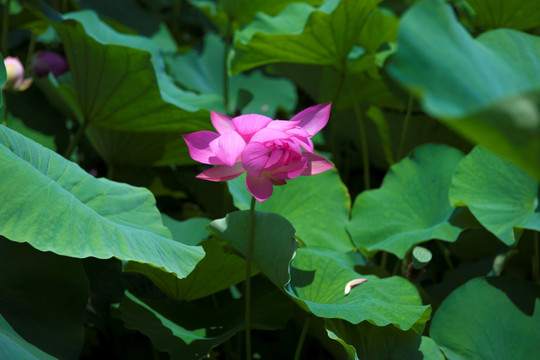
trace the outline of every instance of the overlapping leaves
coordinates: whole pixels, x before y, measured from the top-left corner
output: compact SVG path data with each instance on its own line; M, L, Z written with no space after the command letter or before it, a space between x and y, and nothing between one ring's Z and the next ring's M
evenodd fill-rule
M391 58L388 71L398 82L420 97L424 111L441 120L456 131L474 142L479 143L509 159L540 179L540 110L540 37L509 29L499 29L487 32L474 39L457 20L449 5L441 0L425 0L412 7L403 17L400 27L398 40L399 46L397 53Z
M357 43L363 28L372 12L381 0L356 1L350 0L330 1L318 8L302 3L291 4L275 17L259 14L253 22L235 35L234 52L231 62L232 73L237 73L260 65L279 62L324 65L330 65L341 68L355 45L362 45Z
M356 324L365 320L381 326L392 324L401 329L407 330L412 328L421 333L424 323L429 319L430 308L422 305L419 295L413 285L402 278L394 277L386 279L379 279L375 276L362 276L354 271L352 262L346 254L328 250L306 247L297 250L289 272L289 264L295 251L294 228L284 219L278 215L257 212L255 227L254 262L261 272L267 276L278 288L285 289L287 293L305 309L320 317L327 318L341 318ZM209 228L213 233L230 243L245 256L247 249L247 229L244 225L247 221L249 214L248 210L229 214L226 218L214 221ZM360 277L367 277L369 281L356 288L347 297L344 293L345 286L349 281Z
M297 236L304 245L320 247L343 251L349 251L354 247L345 229L350 205L350 199L346 188L340 179L338 174L334 169L312 177L299 177L290 181L284 186L274 187L274 193L269 200L257 205L257 210L278 213L287 219L293 224ZM243 210L249 208L250 200L250 195L245 186L245 176L227 182L236 207ZM321 189L324 189L325 197L320 197Z

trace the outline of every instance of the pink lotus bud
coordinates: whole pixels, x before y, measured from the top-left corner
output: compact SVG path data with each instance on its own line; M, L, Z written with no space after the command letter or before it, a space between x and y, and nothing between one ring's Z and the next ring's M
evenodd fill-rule
M275 120L259 114L247 114L233 118L211 111L211 121L217 132L201 131L182 136L189 149L190 155L193 159L204 164L217 165L201 173L196 177L211 181L225 181L233 179L247 171L246 182L247 189L260 203L271 196L274 185L285 185L286 181L302 175L306 176L318 174L334 166L323 157L315 154L311 138L326 125L329 118L331 103L313 106L300 112L289 121Z
M51 71L55 77L61 75L69 70L68 64L65 58L59 54L55 52L51 51L37 51L34 56L31 66L33 71L36 75L38 77L46 76Z
M27 89L31 84L33 80L32 78L24 78L24 68L22 64L18 58L14 57L7 57L4 61L4 65L6 69L7 75L7 79L5 83L2 88L3 90L12 91L23 91Z

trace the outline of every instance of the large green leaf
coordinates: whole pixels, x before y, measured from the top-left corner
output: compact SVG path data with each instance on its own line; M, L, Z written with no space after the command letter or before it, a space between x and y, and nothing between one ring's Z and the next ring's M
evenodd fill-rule
M289 263L294 254L293 227L284 219L276 214L256 212L255 235L253 259L255 264L278 288L283 289L305 309L322 318L339 318L355 323L367 320L379 326L393 324L403 330L413 329L421 332L425 323L429 319L430 310L429 306L423 306L414 285L402 278L394 277L386 279L379 279L374 276L362 276L354 271L352 261L347 254L327 249L306 247L298 249L292 263L289 276ZM212 232L230 243L242 254L246 254L248 210L227 215L224 219L215 220L209 227ZM361 277L370 279L353 290L346 297L344 290L347 282Z
M522 228L540 231L540 215L537 211L538 197L538 182L532 177L511 163L481 146L476 146L459 164L453 176L450 191L450 201L455 206L467 206L479 222L487 229L508 245L513 245L516 241L513 228Z
M278 288L282 289L290 280L290 262L294 255L298 243L294 239L295 228L283 217L273 213L255 212L255 220L253 254L254 263ZM233 247L245 256L247 252L248 226L249 220L249 211L238 211L228 214L225 218L215 220L209 225L208 229L217 236L233 245Z
M90 10L67 14L63 23L54 23L55 28L63 42L72 75L78 102L85 120L97 126L115 130L142 131L170 131L189 132L208 127L206 119L207 111L198 110L215 100L207 97L184 91L174 85L169 77L165 74L158 44L140 36L119 34L98 19L96 14Z
M540 294L537 287L521 279L506 277L504 278L477 278L470 281L456 290L446 299L438 310L433 319L430 330L431 336L442 349L448 359L531 359L540 356L540 334L538 330L540 323Z
M63 359L77 359L83 345L84 336L82 319L88 300L88 281L80 260L61 256L48 252L40 252L29 245L16 243L0 236L0 306L0 314L13 330L31 344L52 356ZM35 348L20 341L21 348L32 354ZM4 359L23 359L23 357L0 356ZM16 341L8 332L3 334ZM9 347L3 351L8 351Z
M350 199L346 188L340 179L337 171L331 170L314 176L295 178L283 186L275 186L271 198L263 203L257 204L257 210L276 213L281 215L291 222L295 228L296 234L304 244L309 246L324 247L342 251L349 251L354 247L345 229L350 207ZM232 194L235 206L241 209L248 209L251 197L245 185L245 176L243 176L228 182L229 190Z
M274 117L278 108L288 111L292 111L296 103L296 91L292 83L284 78L268 77L258 70L247 74L242 74L229 77L229 99L228 110L238 109L245 113L256 113ZM204 37L204 51L199 55L195 50L177 56L168 63L172 75L187 88L205 94L215 94L219 101L212 107L214 111L225 113L222 95L224 90L224 73L223 54L225 50L225 46L218 36L213 34L209 34ZM239 91L246 91L252 94L252 98L248 104L239 104Z
M88 174L77 165L9 129L0 126L0 160L4 174L0 179L0 191L4 205L0 208L0 234L16 242L27 242L37 249L73 257L117 258L150 264L184 278L204 255L202 249L177 243L170 239L170 231L162 225L159 213L155 207L155 200L148 190L97 178Z
M401 359L420 360L424 359L433 360L444 360L444 356L438 348L436 344L430 338L416 334L412 331L402 331L392 326L377 327L365 322L355 325L342 320L327 320L324 325L329 332L329 336L342 344L353 359Z
M289 4L293 2L304 2L313 5L319 5L324 1L320 0L276 0L272 1L262 0L222 0L218 1L206 0L188 0L188 2L202 11L216 26L222 34L226 34L237 27L241 24L246 24L250 23L258 12L263 12L271 16L275 16Z
M422 334L425 323L430 318L431 308L423 305L419 295L414 285L400 276L380 279L372 275L362 275L354 271L352 264L346 254L331 252L308 248L299 248L291 266L291 281L287 288L287 292L296 299L305 309L322 318L336 318L346 320L354 324L367 321L378 326L385 326L391 324L402 330L408 330L412 328L417 333ZM368 281L352 289L348 296L343 293L347 282L359 278L367 278Z
M382 250L392 253L401 258L416 244L433 239L438 239L452 242L456 240L462 229L450 222L454 209L447 198L453 172L464 155L459 151L444 145L426 145L416 149L412 155L393 165L385 177L380 189L365 191L358 196L353 206L351 220L347 227L356 246L371 252Z
M450 127L467 138L501 154L540 179L540 111L540 37L508 29L500 29L487 32L475 39L458 22L450 6L442 0L425 0L415 5L403 16L399 32L397 53L390 60L388 71L398 82L420 97L422 108L429 114L441 120Z
M250 25L235 34L234 51L231 63L232 72L237 73L257 66L276 62L327 65L335 66L341 68L346 61L349 54L355 45L363 45L358 43L361 32L370 15L381 0L367 0L363 1L349 0L330 1L318 8L302 3L295 3L288 6L276 18L260 13Z
M507 0L503 1L495 0L466 0L475 11L476 15L474 19L474 24L482 29L507 28L512 28L518 30L525 30L540 26L540 3L536 0Z

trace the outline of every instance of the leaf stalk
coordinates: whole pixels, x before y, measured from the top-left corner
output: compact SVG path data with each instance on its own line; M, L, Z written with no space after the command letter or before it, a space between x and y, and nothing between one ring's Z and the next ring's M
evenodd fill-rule
M252 197L250 207L248 230L247 257L246 255L246 270L245 293L245 337L246 359L251 359L252 350L251 349L251 264L253 255L255 224L255 209L256 201L254 197Z

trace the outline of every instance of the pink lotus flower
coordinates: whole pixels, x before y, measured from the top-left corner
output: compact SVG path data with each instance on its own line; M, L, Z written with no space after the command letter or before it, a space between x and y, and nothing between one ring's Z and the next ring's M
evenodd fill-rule
M18 58L9 56L4 59L4 65L6 69L7 79L5 83L2 87L3 90L14 91L24 91L32 84L33 78L24 78L24 68L22 64Z
M261 203L272 195L274 185L285 185L286 181L302 175L306 176L318 174L332 168L332 164L323 157L313 153L314 149L311 138L326 125L330 113L331 103L312 106L302 111L289 120L273 120L266 116L255 114L247 114L233 118L211 111L211 121L218 133L207 131L200 131L182 136L189 149L190 155L193 159L204 164L218 165L202 172L197 178L213 181L227 181L235 178L247 171L246 186L249 192Z
M37 77L41 77L45 76L51 71L55 77L59 76L63 74L69 70L68 64L65 58L61 55L55 52L51 51L39 51L34 54L32 62L31 67Z

